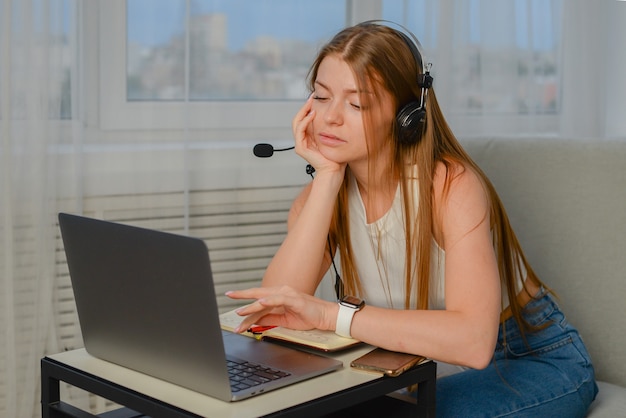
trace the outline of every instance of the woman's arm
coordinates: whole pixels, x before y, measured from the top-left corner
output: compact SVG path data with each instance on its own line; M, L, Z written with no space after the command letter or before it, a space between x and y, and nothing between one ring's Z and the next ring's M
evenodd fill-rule
M477 368L486 367L491 359L497 336L501 299L499 275L491 238L489 222L489 203L482 185L476 174L468 169L457 175L444 197L445 168L440 167L435 177L435 212L440 221L436 232L446 253L445 276L446 310L396 310L367 306L355 314L351 326L351 335L355 338L373 345L392 350L415 353L446 362ZM255 303L239 311L242 316L251 315L242 322L242 329L253 323L280 325L300 329L316 328L335 330L338 307L336 303L320 300L285 286L229 292L230 297L257 299Z
M288 233L269 265L263 277L262 286L267 287L283 285L288 285L299 291L312 295L315 291L330 265L330 257L327 239L335 202L339 187L343 178L342 174L327 175L322 173L317 175L313 182L306 187L295 200L290 211L288 221Z

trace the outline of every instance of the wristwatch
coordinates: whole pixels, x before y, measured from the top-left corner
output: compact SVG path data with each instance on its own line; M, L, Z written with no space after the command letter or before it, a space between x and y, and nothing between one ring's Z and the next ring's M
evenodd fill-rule
M336 328L335 333L346 338L351 338L351 324L355 313L364 308L365 301L353 296L345 296L338 302L339 308L336 324Z

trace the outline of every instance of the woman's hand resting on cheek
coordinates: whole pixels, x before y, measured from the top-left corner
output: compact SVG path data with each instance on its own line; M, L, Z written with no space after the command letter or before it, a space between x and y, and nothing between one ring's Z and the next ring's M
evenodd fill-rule
M253 303L237 310L237 314L245 318L234 332L243 332L254 324L261 325L272 325L301 330L317 329L328 330L334 330L338 311L337 303L326 301L304 293L299 292L288 286L265 287L225 292L227 296L233 299L255 299Z
M292 120L292 129L295 142L295 152L309 163L315 169L316 173L327 172L338 172L343 175L346 164L340 164L328 159L321 154L318 148L313 127L315 117L318 115L313 107L313 92Z

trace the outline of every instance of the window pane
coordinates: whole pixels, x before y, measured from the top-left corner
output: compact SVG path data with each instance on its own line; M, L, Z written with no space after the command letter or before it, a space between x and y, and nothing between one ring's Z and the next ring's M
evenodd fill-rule
M281 0L127 0L127 97L128 101L147 100L270 100L300 99L306 94L304 80L318 47L344 25L346 9L344 2L333 0L299 1Z
M185 51L186 0L127 0L127 96L129 100L184 99L185 85L184 73Z
M383 0L383 18L401 23L415 33L422 44L427 58L433 61L433 74L437 73L438 61L445 61L452 69L446 83L450 83L446 91L453 92L451 96L445 98L446 104L455 114L503 114L554 113L560 109L560 76L558 63L561 26L562 0L517 0L506 2L499 0L459 0L446 3L446 11L440 10L445 5L433 0Z

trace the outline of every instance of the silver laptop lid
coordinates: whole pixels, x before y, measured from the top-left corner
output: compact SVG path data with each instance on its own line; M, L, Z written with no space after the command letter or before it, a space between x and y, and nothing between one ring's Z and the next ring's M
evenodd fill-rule
M238 400L339 369L343 366L340 361L230 333L224 339L221 328L208 251L204 241L195 238L61 213L59 221L86 351L97 357L226 401ZM232 394L230 385L226 359L231 357L262 364L290 373L287 377Z
M203 240L66 214L59 214L59 220L74 292L85 348L92 355L195 390L226 400L231 398L224 348L207 247Z

